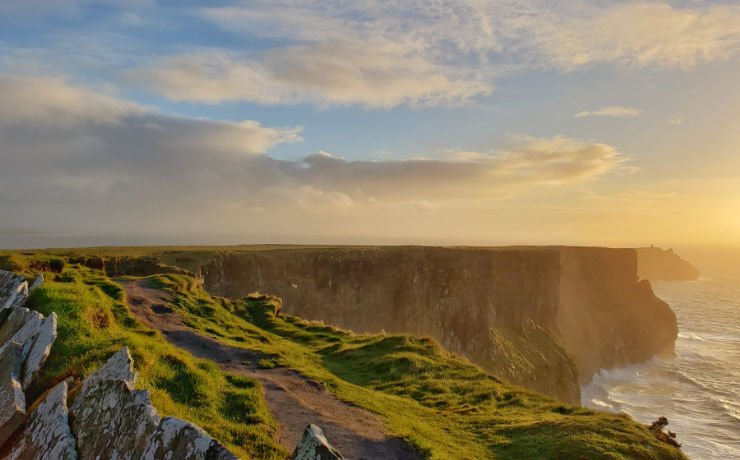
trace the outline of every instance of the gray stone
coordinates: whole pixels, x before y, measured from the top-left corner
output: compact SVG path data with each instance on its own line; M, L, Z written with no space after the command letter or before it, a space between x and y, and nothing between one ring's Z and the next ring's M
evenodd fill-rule
M336 460L345 458L338 451L331 446L325 437L321 428L313 424L311 424L306 427L302 438L291 457L291 460Z
M49 392L46 396L30 414L24 433L11 449L8 458L12 460L41 460L48 459L71 460L77 459L75 444L75 439L71 433L68 418L67 397L68 387L66 382L62 382Z
M28 291L28 286L22 275L17 275L11 271L0 270L0 309L9 307L15 302L19 293L25 291L27 296Z
M48 357L52 346L57 336L57 313L53 313L44 320L26 358L23 370L22 383L23 389L26 390L30 385Z
M9 312L5 321L0 326L0 346L6 342L20 329L30 320L34 318L38 318L40 316L37 312L21 307L9 307L7 312Z
M44 278L43 273L40 272L35 279L29 288L29 293L41 286L44 282Z
M25 397L18 377L21 370L23 345L15 342L8 342L0 351L0 446L6 442L8 438L12 435L25 420Z
M134 370L133 363L128 347L124 347L116 353L102 366L95 371L83 381L83 385L78 395L72 403L71 408L72 412L76 412L79 405L90 387L98 382L109 380L119 380L124 381L130 390L134 389L138 376Z
M79 395L75 402L77 408L72 411L73 419L72 430L77 439L78 453L82 460L102 458L131 459L138 459L142 458L151 437L159 425L160 418L155 408L150 404L147 392L132 391L127 381L119 380L97 380L90 383L84 394Z
M22 309L26 311L25 317L26 321L10 338L8 342L16 342L23 345L21 362L24 362L43 323L43 316L35 311L29 311L26 309ZM15 309L19 307L11 307ZM0 351L4 345L0 347Z
M161 422L156 431L151 438L144 455L145 459L159 459L172 458L194 460L237 460L234 455L194 424L172 417L166 417Z

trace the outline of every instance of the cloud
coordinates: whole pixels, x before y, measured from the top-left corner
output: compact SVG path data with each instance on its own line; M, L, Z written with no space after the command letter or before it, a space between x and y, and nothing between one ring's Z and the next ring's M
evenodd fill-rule
M666 122L670 125L679 125L683 124L684 120L683 117L677 116L673 116L675 117L672 117Z
M590 117L594 116L603 117L636 117L642 112L631 107L615 106L603 106L591 111L585 110L577 113L572 116L575 118Z
M417 106L464 103L475 96L490 93L491 89L488 84L453 75L449 70L431 63L419 55L414 45L397 43L377 39L369 42L340 41L315 43L272 49L255 60L219 51L209 51L172 57L145 69L130 73L130 77L174 100L214 103L230 100L244 100L267 104L291 104L309 102L321 105L341 105L356 104L372 107L391 107L402 104Z
M383 213L428 212L453 201L461 210L469 203L549 184L564 184L598 177L621 168L627 158L613 147L559 136L543 139L524 136L513 139L502 147L485 152L460 152L443 159L376 161L349 160L320 151L297 161L280 160L267 155L277 144L300 141L298 128L268 128L253 120L236 123L178 117L63 82L59 79L0 76L0 98L6 102L0 108L0 212L16 227L62 231L115 231L122 232L235 231L307 225L315 219L314 211L326 216L324 231L343 215L364 216L367 210Z

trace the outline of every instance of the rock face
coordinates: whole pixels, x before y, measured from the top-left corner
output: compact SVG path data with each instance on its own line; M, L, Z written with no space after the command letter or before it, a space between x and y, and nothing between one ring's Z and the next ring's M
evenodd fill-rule
M211 294L235 298L257 291L281 296L284 312L361 332L391 332L433 336L445 349L465 356L490 372L509 381L572 403L580 403L580 382L590 379L594 369L638 362L671 348L676 335L676 320L669 308L654 296L649 284L638 282L636 251L627 249L543 247L491 248L374 247L362 248L277 249L222 255L200 269L205 287ZM590 323L581 319L592 317L598 320Z
M291 460L340 460L346 458L331 446L325 437L321 428L311 423L305 430L302 438L291 457Z
M10 451L8 458L12 460L20 459L27 460L57 459L62 460L74 460L78 458L75 447L75 439L71 433L68 421L67 394L68 387L66 382L62 382L51 390L32 412L29 417L27 425L22 437L18 439Z
M57 337L57 318L56 313L53 313L44 320L30 349L23 368L23 375L22 379L23 389L26 390L30 385L46 360Z
M102 458L133 459L145 458L152 459L230 460L236 457L196 426L188 422L170 417L161 420L156 409L151 405L148 390L133 390L138 375L133 371L133 362L128 349L124 347L83 382L82 388L72 405L73 424L72 431L76 435L79 457L84 460Z
M636 248L638 259L638 273L641 278L653 281L663 280L668 281L689 281L698 279L701 273L690 263L679 256L671 249L666 250L656 247Z

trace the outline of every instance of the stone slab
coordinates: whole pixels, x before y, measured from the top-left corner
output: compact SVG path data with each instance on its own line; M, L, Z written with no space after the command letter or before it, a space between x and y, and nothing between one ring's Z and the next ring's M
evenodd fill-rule
M66 382L62 382L51 390L30 414L24 433L11 449L8 458L12 460L41 460L48 459L77 460L76 441L70 430L67 403L68 386Z
M53 313L44 320L33 343L27 356L23 367L22 384L24 390L28 389L34 378L45 362L57 337L57 313Z
M335 460L344 459L345 457L330 445L323 433L322 429L316 425L311 424L306 427L302 438L291 457L291 460L314 460L318 459L325 460Z
M25 397L18 377L21 370L23 346L15 342L8 342L0 351L0 445L4 444L25 420Z

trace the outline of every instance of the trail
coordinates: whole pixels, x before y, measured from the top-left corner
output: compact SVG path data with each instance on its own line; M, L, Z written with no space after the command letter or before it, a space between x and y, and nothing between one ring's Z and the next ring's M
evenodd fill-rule
M215 339L199 333L184 325L181 318L167 303L171 296L168 292L152 288L148 284L148 280L118 281L126 293L131 312L149 327L160 331L168 342L198 357L214 361L224 371L256 379L261 382L262 390L270 412L279 425L276 441L291 453L299 441L306 426L311 422L320 426L330 443L349 459L417 460L423 458L409 447L403 440L390 436L386 428L374 414L340 400L319 383L309 379L297 372L286 368L258 369L257 364L263 355L257 352L227 346Z

